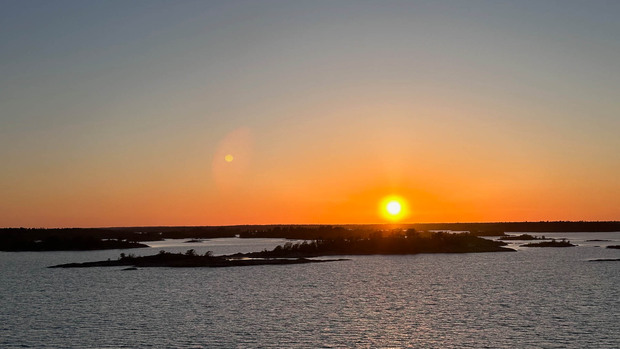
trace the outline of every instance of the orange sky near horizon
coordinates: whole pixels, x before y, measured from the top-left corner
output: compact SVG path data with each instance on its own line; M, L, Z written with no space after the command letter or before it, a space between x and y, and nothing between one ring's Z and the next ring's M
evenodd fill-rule
M620 84L620 57L618 5L611 3L566 4L561 8L533 1L497 3L428 2L285 2L268 0L253 2L157 2L62 3L10 4L1 15L0 43L10 54L0 56L3 92L0 97L0 227L85 227L270 224L361 224L390 223L378 207L387 196L396 195L406 200L407 214L402 223L567 220L620 220L620 105L616 100Z
M212 157L196 168L182 160L167 159L175 165L170 168L156 167L147 173L128 164L111 173L100 168L87 169L75 174L57 168L56 175L64 178L52 178L49 173L36 175L37 187L31 187L30 197L3 210L4 221L9 217L17 222L8 226L82 227L184 225L289 224L348 224L391 223L380 212L379 206L386 196L397 195L405 199L410 210L401 222L470 222L564 220L617 220L617 192L604 192L602 187L595 197L589 194L598 185L585 180L568 187L560 179L563 171L552 166L535 167L527 157L522 162L496 163L491 167L484 164L486 158L468 159L469 146L459 150L427 149L429 140L407 137L402 131L390 130L392 138L381 136L374 127L358 140L347 139L348 146L339 146L340 142L313 144L313 149L297 154L294 146L288 147L283 144L275 149L262 149L261 140L247 128L241 128L226 135L212 150ZM447 157L451 164L447 165L439 161ZM37 225L23 224L35 221L45 223ZM233 155L233 161L226 161L226 155ZM295 134L286 141L294 142Z

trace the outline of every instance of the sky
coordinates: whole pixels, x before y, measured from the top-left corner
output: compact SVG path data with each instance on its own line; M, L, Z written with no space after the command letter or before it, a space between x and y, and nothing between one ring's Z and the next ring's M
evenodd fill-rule
M402 222L479 222L561 220L620 220L620 1L233 1L0 1L0 227L75 227L266 224L357 224L386 222L379 206L389 197L398 197L403 207Z

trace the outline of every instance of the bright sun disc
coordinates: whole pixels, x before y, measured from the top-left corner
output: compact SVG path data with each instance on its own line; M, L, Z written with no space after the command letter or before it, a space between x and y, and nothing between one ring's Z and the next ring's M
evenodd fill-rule
M399 221L403 219L408 216L408 207L406 201L401 196L392 195L383 198L380 203L379 208L379 212L381 216L387 220L392 221Z
M400 213L401 211L401 204L397 201L391 201L386 205L386 209L388 213L392 215L396 215Z

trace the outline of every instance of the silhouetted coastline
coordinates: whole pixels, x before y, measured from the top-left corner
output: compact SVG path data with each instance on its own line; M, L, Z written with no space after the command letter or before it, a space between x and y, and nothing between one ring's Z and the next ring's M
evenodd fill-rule
M107 267L128 266L124 270L136 270L133 268L146 267L222 267L247 266L268 265L285 265L294 264L317 263L336 261L341 261L346 259L329 259L315 260L304 258L287 259L285 258L262 258L258 259L242 258L237 258L229 256L212 256L210 251L203 255L197 255L193 249L183 253L172 253L161 251L157 255L143 256L137 256L121 254L121 257L117 260L111 260L92 262L62 264L48 267L51 268L77 268L100 267Z
M219 226L167 227L122 227L100 228L63 228L59 229L31 228L0 228L0 251L43 251L66 250L84 250L147 247L138 243L149 241L158 241L166 239L191 239L198 240L205 239L239 237L244 238L280 238L300 240L353 239L368 238L378 233L388 235L395 232L399 233L413 229L417 231L466 231L475 236L495 236L506 237L505 232L601 232L620 231L620 221L603 222L514 222L492 223L445 223L350 225L253 225ZM506 240L513 239L507 236Z
M95 250L118 249L146 248L150 246L145 244L133 241L110 239L99 239L94 237L86 236L62 237L64 236L50 236L37 240L26 240L18 239L11 241L3 241L0 250L13 252L18 251L82 251Z

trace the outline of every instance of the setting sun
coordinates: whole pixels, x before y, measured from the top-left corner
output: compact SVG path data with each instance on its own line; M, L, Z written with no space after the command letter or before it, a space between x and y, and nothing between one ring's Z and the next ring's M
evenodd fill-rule
M402 219L406 217L407 213L405 201L403 198L395 196L390 196L385 198L381 201L380 208L380 212L382 216L386 219L393 221L397 221Z
M386 207L387 212L392 215L396 215L400 213L401 211L401 206L399 202L395 201L392 201L388 203Z

